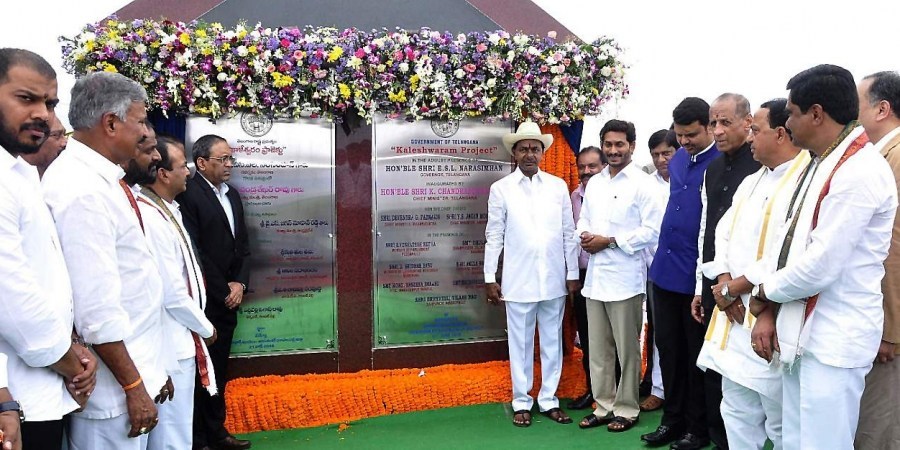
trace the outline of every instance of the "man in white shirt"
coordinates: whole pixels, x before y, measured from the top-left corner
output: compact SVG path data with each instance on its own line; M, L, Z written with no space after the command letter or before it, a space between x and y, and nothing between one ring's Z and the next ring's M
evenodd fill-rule
M533 383L534 333L536 322L540 335L542 379L537 401L541 413L558 423L566 424L573 422L560 408L556 393L562 369L562 321L566 295L572 295L578 287L577 243L573 237L574 223L569 193L565 182L540 170L538 166L544 152L553 142L552 134L542 134L537 124L524 121L515 132L504 136L503 143L517 162L517 170L491 185L488 204L484 269L487 301L493 305L505 301L513 395L514 425L525 428L531 425L531 410L534 400L528 393ZM496 276L501 251L504 256L501 288Z
M582 352L582 363L586 384L586 390L584 394L568 403L567 408L572 409L584 409L592 406L594 401L591 389L590 366L590 345L588 337L588 329L586 305L586 300L579 290L575 294L572 308L576 323ZM571 194L574 221L578 219L583 201L586 186L591 177L605 168L607 164L606 157L600 148L593 146L589 146L582 149L577 155L576 162L580 180L578 187ZM579 283L583 286L590 254L580 249L578 258L579 268Z
M203 312L206 300L205 285L199 262L184 226L175 196L185 191L189 173L183 144L165 136L157 136L159 157L155 178L142 181L142 194L137 199L145 224L145 229L165 287L163 326L168 340L167 346L177 359L177 365L167 369L176 390L161 393L159 413L160 422L149 438L148 449L192 449L193 432L192 427L195 378L197 374L197 361L201 358L202 375L207 375L211 368L207 361L206 348L201 338L214 340L215 329ZM206 387L215 391L215 385L206 377Z
M809 149L816 155L807 175L798 186L798 200L789 207L784 236L772 249L777 257L777 271L767 275L752 289L751 312L759 317L750 341L760 356L771 357L773 340L759 337L756 329L765 319L759 314L781 303L777 321L777 342L781 360L787 367L783 374L783 441L785 449L816 448L852 448L859 417L859 407L865 380L878 351L883 325L881 284L897 203L897 188L886 160L868 144L868 139L856 120L859 111L857 90L851 72L838 66L820 65L799 73L788 82L790 115L786 124L797 146Z
M143 232L143 225L132 191L123 183L121 166L136 157L139 144L147 138L146 93L139 84L116 73L94 72L78 80L72 90L69 120L75 132L65 151L48 169L42 181L46 200L53 216L71 278L75 309L75 329L93 348L100 360L95 391L83 411L73 415L69 432L69 447L74 450L107 448L124 449L145 449L149 432L157 422L157 410L152 399L166 383L165 362L162 350L162 284Z
M614 119L606 123L600 133L602 147L609 165L588 184L575 232L583 249L591 254L582 294L587 298L588 327L591 349L591 374L593 394L597 408L580 422L580 428L590 428L606 424L611 432L627 431L637 423L639 412L639 382L641 366L640 337L643 301L646 290L646 262L642 252L657 242L663 210L657 192L649 176L631 162L636 140L634 124ZM616 388L615 365L617 354L622 376Z
M37 169L20 157L38 151L50 132L49 124L55 116L54 108L58 102L56 76L51 66L39 56L26 50L0 49L0 180L0 293L0 308L9 324L0 326L0 352L8 354L9 389L27 413L22 429L25 449L59 449L62 444L63 416L84 405L96 383L96 359L82 346L73 342L73 303L70 282L52 218L43 199Z
M729 445L742 449L762 449L767 439L772 441L776 449L781 449L781 408L782 402L781 373L753 353L750 343L750 334L755 318L745 314L749 303L749 287L760 282L759 276L775 269L765 265L764 252L772 246L797 182L810 160L809 154L794 146L784 125L788 115L786 99L776 99L762 104L753 117L750 134L753 157L764 166L758 172L745 178L735 191L732 205L718 223L715 233L715 259L701 266L705 276L716 281L712 291L720 312L709 319L710 325L697 363L700 368L717 371L723 376L721 410ZM742 296L733 295L738 291L746 291Z
M890 250L884 264L885 274L882 284L884 318L884 328L877 356L872 369L866 377L866 386L861 400L859 426L856 433L855 446L861 449L887 449L900 447L900 359L895 357L900 351L900 309L900 218L895 218ZM875 148L889 163L900 191L900 76L897 72L885 71L866 76L858 86L860 101L859 119Z

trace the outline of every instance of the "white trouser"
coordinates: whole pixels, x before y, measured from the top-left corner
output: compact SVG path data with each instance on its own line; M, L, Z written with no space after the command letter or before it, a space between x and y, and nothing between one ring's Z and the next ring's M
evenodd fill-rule
M652 362L651 381L652 385L651 390L651 394L661 399L665 399L664 387L662 379L659 361L659 352L654 339Z
M865 385L865 377L871 368L871 364L860 368L839 368L823 364L808 352L797 361L791 371L783 373L783 448L789 450L852 449L859 416L860 401Z
M512 406L514 411L531 409L535 400L527 394L533 383L534 344L535 326L536 322L540 337L541 371L541 386L537 401L542 412L559 406L558 399L555 395L561 375L562 367L562 319L566 297L561 298L530 303L506 301L506 306L510 368L513 390Z
M148 435L143 435L133 438L126 437L131 428L128 413L107 419L89 419L76 415L72 415L69 430L69 450L147 450Z
M782 450L782 409L781 398L774 399L764 396L753 390L734 382L723 376L722 380L722 394L721 413L725 426L729 448L736 450L763 449L767 438L773 442L775 450ZM772 383L780 383L779 379Z
M158 407L159 422L149 437L147 450L179 450L192 448L194 391L196 372L196 361L194 357L178 360L180 372L171 375L175 389L174 397Z

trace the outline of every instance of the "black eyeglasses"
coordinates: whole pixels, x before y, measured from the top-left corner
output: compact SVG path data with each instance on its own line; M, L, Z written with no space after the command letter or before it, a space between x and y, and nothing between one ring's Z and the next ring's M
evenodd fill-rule
M67 132L64 130L54 130L56 131L51 131L48 136L56 139L60 139L64 137L68 137L74 132Z
M216 160L223 164L227 161L233 164L235 164L237 160L235 157L231 156L223 156L219 157L209 157L204 159L211 160Z

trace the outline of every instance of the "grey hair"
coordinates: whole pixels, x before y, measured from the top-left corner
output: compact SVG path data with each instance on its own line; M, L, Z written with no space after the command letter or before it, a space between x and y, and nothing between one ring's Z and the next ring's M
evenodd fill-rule
M104 114L111 113L121 120L126 120L128 110L133 102L146 102L148 98L146 92L140 84L120 74L111 72L93 72L77 80L71 92L71 100L68 118L71 125L75 130L88 129L98 124Z
M740 119L741 119L751 114L750 103L747 98L740 94L730 93L725 93L716 98L715 102L730 100L735 101L735 116Z

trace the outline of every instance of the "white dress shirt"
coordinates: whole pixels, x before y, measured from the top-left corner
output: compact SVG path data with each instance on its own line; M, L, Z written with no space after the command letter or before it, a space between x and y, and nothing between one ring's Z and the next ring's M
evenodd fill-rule
M896 137L900 132L900 127L896 127L884 136L877 142L872 144L876 151L880 153L884 147Z
M664 216L670 194L670 182L662 177L658 170L652 174L653 179L655 180L658 188L657 192L659 196L659 200ZM642 251L648 272L658 247L658 241L653 243L654 244Z
M79 407L66 389L62 376L46 366L58 362L68 352L72 341L73 305L70 281L52 217L44 202L37 169L20 158L14 158L5 150L0 147L0 293L0 315L5 318L0 328L0 351L8 356L7 367L10 393L21 404L28 421L45 421L56 420Z
M203 180L207 182L214 192L226 215L233 237L235 233L235 222L233 208L231 203L226 194L227 194L230 189L229 185L223 182L219 188L215 186L201 174L198 172Z
M777 230L783 221L797 181L810 159L808 152L802 151L794 158L772 169L764 167L754 174L747 176L735 191L732 205L717 224L715 236L715 260L702 264L704 275L713 280L723 273L729 273L733 279L746 275L749 268L761 264L765 251L772 252L776 242ZM752 318L746 317L743 326L735 323L730 325L724 350L717 343L707 340L704 344L697 362L698 366L715 370L733 382L781 402L780 372L773 369L768 363L753 352L750 337ZM749 309L749 293L740 296L745 308ZM774 253L778 252L781 248L774 248ZM718 316L716 320L728 320Z
M501 290L504 301L533 302L555 299L567 295L566 280L579 280L577 256L578 246L573 238L574 224L571 202L566 184L559 178L540 170L529 179L517 168L510 174L492 184L488 201L488 219L485 232L486 237L484 271L486 283L495 283L500 253L504 255Z
M162 317L163 290L158 268L155 263L135 212L119 182L124 173L121 168L75 139L69 141L68 147L46 172L42 181L46 200L54 218L72 283L75 309L75 328L87 343L98 344L123 341L151 397L158 395L160 387L166 382L165 361L162 355L163 340ZM96 388L81 415L90 419L112 418L127 412L124 392L107 366L99 359Z
M160 272L164 288L164 305L163 326L176 360L196 357L196 350L191 331L205 338L212 336L214 328L203 312L205 304L205 287L197 258L185 245L182 238L165 211L155 204L152 199L140 194L138 204L143 217L146 235ZM180 219L180 212L176 203L169 203L164 201L164 205L176 220L188 239L184 226ZM176 373L181 370L179 364L169 368L169 373Z
M830 190L821 203L817 226L809 234L799 233L811 227L813 212L822 186L849 145L863 130L859 126L826 158L820 162L803 205L787 264L784 268L765 277L762 284L767 299L781 303L806 298L819 292L818 302L808 325L808 341L800 345L823 364L845 368L865 367L873 363L881 338L884 318L881 289L881 280L884 274L883 261L887 256L897 204L897 191L892 171L883 157L870 144L847 160L837 171L831 181Z
M650 176L643 172L632 161L615 176L611 177L609 166L591 178L585 190L585 198L578 221L574 238L580 244L580 235L585 232L615 238L618 248L605 248L591 255L582 294L586 298L608 302L625 300L646 292L646 261L642 251L657 244L663 212L657 187Z

